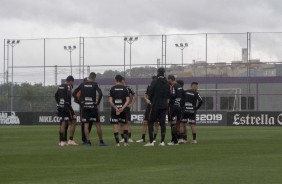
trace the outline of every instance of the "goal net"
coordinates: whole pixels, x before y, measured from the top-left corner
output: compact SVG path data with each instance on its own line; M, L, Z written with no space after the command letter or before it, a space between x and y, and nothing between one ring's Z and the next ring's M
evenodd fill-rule
M203 99L204 103L201 109L203 110L222 111L241 111L241 98L242 92L241 88L225 88L221 89L198 89L198 91Z

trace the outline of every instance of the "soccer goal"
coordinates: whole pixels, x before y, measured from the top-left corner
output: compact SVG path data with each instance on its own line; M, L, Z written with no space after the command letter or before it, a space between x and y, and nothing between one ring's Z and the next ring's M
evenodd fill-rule
M203 100L207 103L206 106L209 106L208 110L218 110L237 111L241 111L241 101L242 89L240 88L225 88L221 89L198 89L198 90L200 94L203 98ZM215 105L214 103L215 101Z

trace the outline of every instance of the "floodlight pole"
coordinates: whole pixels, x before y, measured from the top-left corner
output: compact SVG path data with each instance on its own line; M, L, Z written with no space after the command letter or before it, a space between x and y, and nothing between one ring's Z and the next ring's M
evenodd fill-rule
M11 78L12 82L11 80L11 103L10 110L12 113L13 109L13 102L14 94L13 90L14 86L14 78L13 74L14 66L14 61L13 57L14 59L13 55L14 57L13 51L15 46L20 43L20 40L7 40L7 44L9 48L10 45L12 48L12 67L11 76L12 74Z
M124 74L124 77L127 77L125 76L126 74L126 68L125 70L126 66L126 42L127 38L125 36L124 38L124 72L123 70Z
M6 59L6 41L4 38L4 61L3 65L4 63L3 70L3 80L5 84L6 78L5 79L6 76L6 70L5 72L6 65L5 67Z
M188 43L182 43L178 44L175 44L176 47L180 49L181 49L182 63L182 69L184 66L184 62L183 55L183 51L187 46L188 48Z
M6 69L7 67L6 72L6 83L10 82L9 81L9 45L7 42L7 64Z
M64 49L70 53L70 63L71 75L73 75L72 68L72 56L71 58L72 51L76 49L76 48L75 44L74 46L64 46Z
M131 64L132 59L131 54L132 56L131 51L131 47L132 43L138 40L138 37L125 37L124 40L125 41L128 43L129 43L130 47L130 77L131 75L131 70L132 62ZM125 49L124 50L125 52Z

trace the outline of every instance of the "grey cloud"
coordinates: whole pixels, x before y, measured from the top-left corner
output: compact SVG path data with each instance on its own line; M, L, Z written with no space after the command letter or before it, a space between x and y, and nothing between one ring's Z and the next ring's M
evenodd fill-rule
M146 33L159 33L158 27L171 28L182 30L208 31L225 32L251 31L262 30L276 30L281 29L281 11L282 2L273 0L267 1L248 0L244 1L232 0L200 0L196 1L178 0L169 1L159 0L144 0L140 1L134 0L105 0L101 1L85 0L81 1L71 0L40 0L36 1L32 0L1 0L0 14L2 19L21 19L38 23L54 24L64 26L77 23L90 25L94 28L109 30L113 30L119 33L137 32Z

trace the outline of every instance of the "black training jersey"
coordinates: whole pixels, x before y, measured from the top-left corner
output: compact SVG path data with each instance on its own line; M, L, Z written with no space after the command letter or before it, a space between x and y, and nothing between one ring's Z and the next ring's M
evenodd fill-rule
M129 92L126 86L120 85L116 85L111 88L109 93L109 97L112 97L113 101L114 105L119 108L123 107L123 106L126 102L126 98L129 97Z
M169 104L171 105L175 105L180 106L182 95L183 97L183 88L178 83L174 83L176 84L170 85L170 97Z
M146 89L145 95L149 95L149 93L150 85L148 85Z
M129 86L126 86L127 90L128 90L129 96L134 96L136 94L134 90L132 90L134 89Z
M68 84L61 84L58 88L55 94L55 99L59 107L62 107L71 106L71 94L72 86Z
M148 95L150 100L152 104L152 108L159 109L166 109L168 106L168 101L170 97L170 86L168 82L165 77L161 76L160 75L157 79L153 80L150 86Z
M93 108L97 106L100 102L102 98L103 94L97 83L92 81L88 81L84 82L77 87L73 93L73 97L80 102L81 106L84 107L89 108ZM96 104L96 102L97 96L98 94L98 100Z
M181 105L186 110L198 110L201 106L203 102L202 98L201 97L198 92L191 89L189 90L185 90L183 94Z

